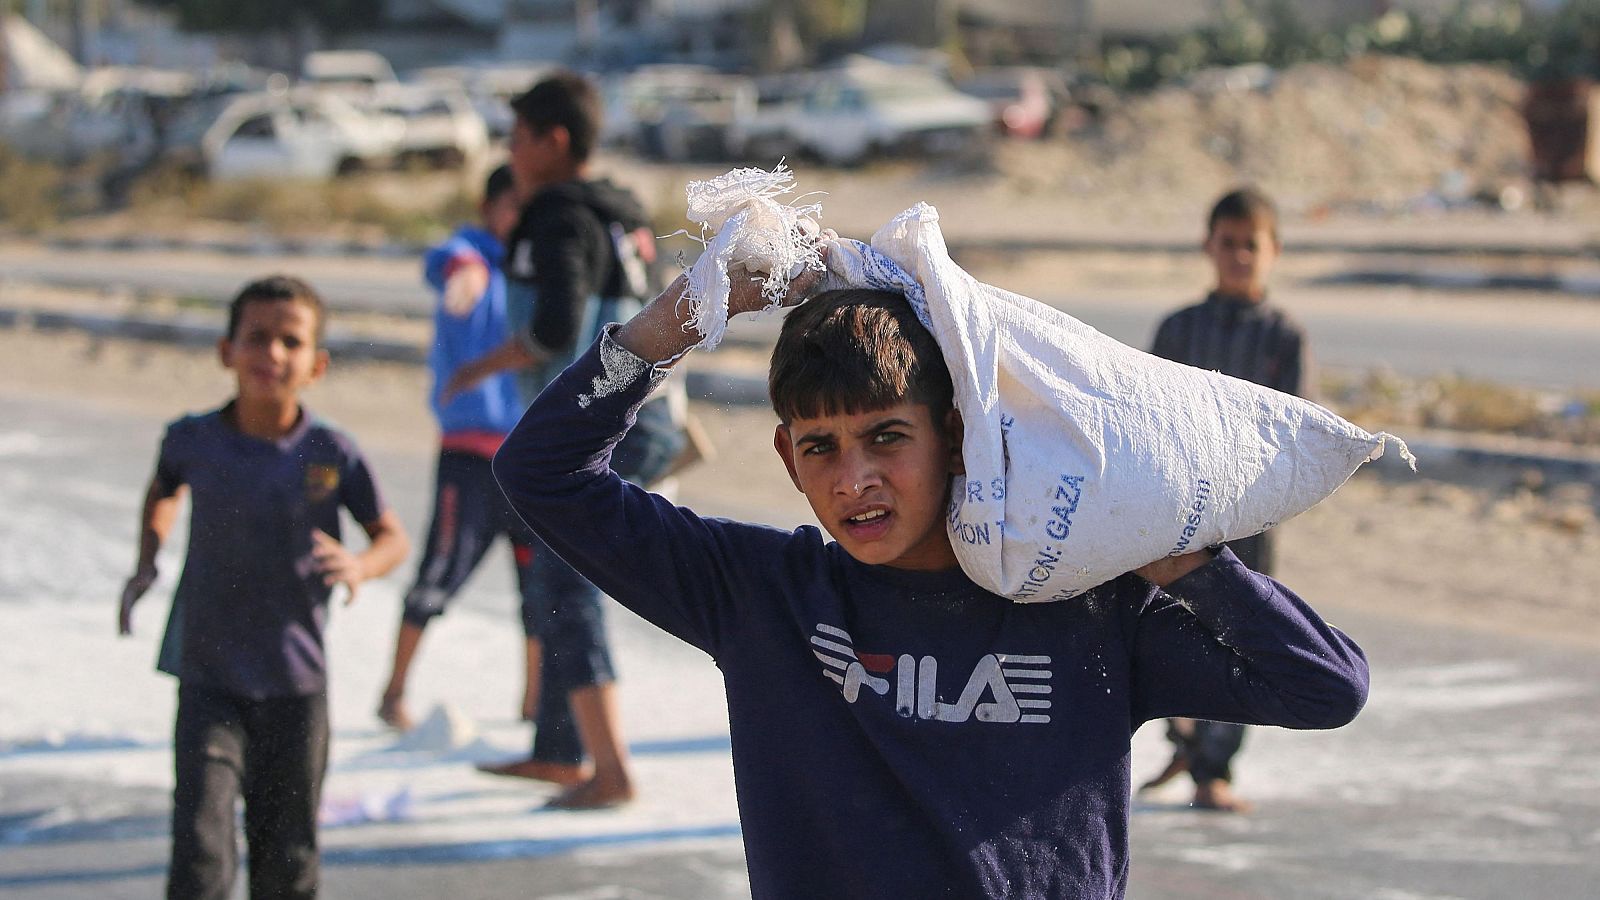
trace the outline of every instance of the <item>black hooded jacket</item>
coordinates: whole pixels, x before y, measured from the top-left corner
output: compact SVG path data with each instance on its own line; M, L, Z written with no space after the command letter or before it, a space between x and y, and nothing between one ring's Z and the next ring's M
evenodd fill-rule
M507 243L506 275L511 284L512 303L531 294L534 304L526 336L535 346L560 355L570 354L583 337L577 334L585 303L592 297L620 297L633 295L612 231L623 235L648 224L643 208L631 192L607 180L572 180L547 187L530 199Z

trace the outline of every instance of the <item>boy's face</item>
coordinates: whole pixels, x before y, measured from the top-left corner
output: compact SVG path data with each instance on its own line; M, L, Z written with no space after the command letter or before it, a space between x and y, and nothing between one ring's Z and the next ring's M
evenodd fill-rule
M796 487L804 493L817 518L834 539L859 562L917 570L945 570L958 565L943 519L952 475L961 473L959 417L953 410L942 423L935 423L928 405L907 400L890 408L864 413L793 420L777 428L773 442Z
M1281 248L1279 242L1268 223L1250 219L1222 218L1215 223L1203 246L1204 251L1212 263L1215 272L1216 288L1221 293L1251 299L1264 297L1268 277Z
M526 197L541 186L563 180L570 164L567 148L569 138L565 127L555 126L540 131L535 129L519 116L515 120L510 139L510 164L518 190Z
M322 377L328 364L328 355L316 345L317 313L309 304L295 300L260 300L247 303L242 307L236 332L219 342L219 353L224 366L235 371L239 400L250 402L297 403L299 393Z
M517 190L503 190L495 197L484 202L481 210L484 226L487 231L502 242L507 240L516 226L521 210L520 196Z

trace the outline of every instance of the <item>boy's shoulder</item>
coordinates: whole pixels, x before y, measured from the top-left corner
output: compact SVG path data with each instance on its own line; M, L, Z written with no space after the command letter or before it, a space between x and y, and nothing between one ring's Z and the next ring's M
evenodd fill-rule
M542 189L529 200L524 212L523 221L535 227L547 220L564 218L595 219L602 223L617 222L630 230L648 224L644 208L632 191L607 179L577 179L550 185Z
M305 440L335 446L347 456L360 457L364 455L352 434L346 429L332 420L307 408L304 412L306 423Z
M484 262L490 265L498 265L503 252L503 243L486 229L480 226L471 224L464 224L459 226L448 238L431 248L429 253L452 257L467 254L474 254L482 258Z
M1238 312L1227 312L1230 307L1236 311L1240 305L1237 301L1231 301L1212 293L1191 304L1178 308L1164 317L1162 324L1175 324L1221 316L1230 318ZM1299 323L1279 304L1274 302L1270 295L1247 307L1249 316L1301 331Z
M227 406L222 406L211 410L187 413L168 422L165 430L169 437L185 438L198 436L225 426L222 415Z

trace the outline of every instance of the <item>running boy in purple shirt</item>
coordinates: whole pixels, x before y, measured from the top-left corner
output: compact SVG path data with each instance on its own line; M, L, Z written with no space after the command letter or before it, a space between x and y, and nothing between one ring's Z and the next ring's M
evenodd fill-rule
M169 424L143 507L137 568L122 591L118 631L130 634L132 608L156 579L156 556L173 523L183 488L191 494L189 545L161 667L179 677L178 712L174 731L175 789L167 896L171 898L229 897L237 868L234 802L243 795L252 898L313 898L319 885L316 819L329 736L323 632L331 587L344 582L352 600L363 580L385 574L403 560L409 548L397 515L385 506L364 456L346 436L314 418L299 402L300 392L323 377L329 359L321 346L326 308L310 286L294 278L272 277L247 284L231 304L227 335L219 341L220 361L236 375L237 395L220 409ZM368 549L355 554L340 542L340 506L348 510L369 536Z
M495 472L513 505L548 544L624 606L707 653L722 670L729 709L736 787L753 894L757 897L1122 897L1127 881L1131 735L1145 720L1176 715L1304 728L1333 728L1352 720L1365 701L1369 674L1361 650L1285 587L1246 569L1230 551L1209 549L1151 563L1065 603L1018 604L982 590L959 569L943 519L953 478L962 472L959 416L940 351L900 294L855 290L824 292L789 314L773 354L768 387L778 419L774 447L823 526L790 531L699 516L620 479L609 467L612 450L669 367L693 344L681 279L625 325L612 327L537 399L496 457ZM731 314L761 306L755 281L736 270ZM798 301L815 280L809 273L790 287L789 300Z

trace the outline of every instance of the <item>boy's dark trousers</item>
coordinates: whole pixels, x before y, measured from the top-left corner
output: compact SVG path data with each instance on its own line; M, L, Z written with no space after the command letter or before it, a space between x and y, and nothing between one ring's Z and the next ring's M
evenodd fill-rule
M172 826L172 851L167 892L168 900L220 900L229 896L238 867L234 805L243 798L251 898L315 898L319 881L316 819L327 758L329 726L326 694L253 700L224 692L180 683L174 741L176 780Z

